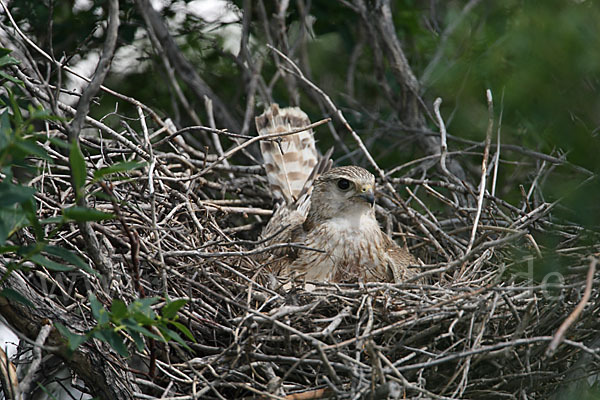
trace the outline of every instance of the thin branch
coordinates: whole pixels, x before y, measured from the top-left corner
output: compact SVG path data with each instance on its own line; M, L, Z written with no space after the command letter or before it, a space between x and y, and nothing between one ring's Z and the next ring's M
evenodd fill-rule
M491 196L495 196L496 187L497 181L497 176L499 167L501 146L501 133L502 121L504 105L504 90L503 88L501 99L501 108L500 110L497 131L497 140L495 157L494 162L494 167L492 184L491 191Z
M152 6L149 0L136 0L136 3L143 17L148 29L152 29L160 42L163 46L170 61L181 78L195 94L200 101L206 96L210 98L213 102L216 117L224 126L233 131L239 131L240 127L238 122L233 116L225 104L199 75L194 67L184 56L175 42L161 16Z
M238 257L246 257L266 253L270 253L274 250L282 248L294 248L311 251L322 253L324 252L323 250L309 247L301 243L279 243L271 245L257 248L253 250L245 251L212 252L203 252L195 250L180 250L168 251L163 254L167 257L170 256L189 256L201 258L214 258L229 257L233 256Z
M479 192L477 204L477 211L474 220L469 243L465 252L467 253L471 250L474 243L477 230L482 211L484 197L486 190L488 158L489 158L489 152L494 123L493 104L492 92L488 89L486 92L486 96L488 105L488 125L486 133L486 137L484 150L481 169L481 178L479 188Z
M316 127L326 123L331 120L327 118L301 128L293 130L287 132L256 136L248 140L229 150L208 166L202 170L199 174L201 176L205 174L213 168L224 160L227 159L237 152L260 140L268 140L290 135L308 130Z
M556 351L561 342L563 341L567 331L574 322L576 321L583 311L591 296L594 275L598 261L598 259L594 257L590 262L587 275L585 289L581 299L571 314L563 322L553 337L546 351L546 356L552 356Z
M443 119L441 115L440 108L442 101L442 99L438 97L435 100L433 104L434 108L434 114L437 120L440 131L440 148L439 153L440 161L440 165L442 172L457 184L460 185L464 185L464 183L451 172L449 170L446 165L447 147L447 136L446 127Z
M106 37L101 55L92 78L89 84L83 91L76 108L76 114L70 126L70 140L77 140L84 123L89 110L91 100L97 93L110 69L111 61L115 51L119 25L119 15L118 0L109 0L108 5L109 12L108 19L108 27L106 31Z
M434 55L431 59L429 63L425 68L420 80L421 84L425 86L429 86L431 82L431 77L433 72L439 63L444 53L448 39L465 18L472 10L475 7L482 1L480 0L470 0L463 8L458 16L451 21L441 34L438 46Z
M21 393L31 393L31 387L35 374L37 374L42 362L42 357L41 346L43 346L51 331L53 327L49 322L41 327L32 350L33 354L33 358L30 365L26 375L21 381L19 385L19 389Z

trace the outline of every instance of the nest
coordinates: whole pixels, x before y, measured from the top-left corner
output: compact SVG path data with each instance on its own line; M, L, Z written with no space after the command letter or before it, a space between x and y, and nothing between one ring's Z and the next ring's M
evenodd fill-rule
M29 274L26 284L50 298L56 310L55 323L77 316L83 327L93 328L88 309L72 308L92 290L107 307L115 297L128 303L142 296L188 300L178 318L195 336L187 349L174 342L147 342L144 352L136 352L132 342L126 338L136 362L119 357L107 344L94 341L107 352L106 361L116 370L128 370L139 398L282 398L294 399L331 397L348 399L419 398L548 398L569 382L598 372L598 289L592 283L596 263L586 258L594 249L580 244L596 235L575 225L555 221L551 213L555 204L541 201L535 188L516 205L488 193L479 202L478 177L459 179L428 157L399 167L378 181L378 216L382 226L400 242L404 241L421 261L419 281L400 283L315 284L309 290L301 283L283 286L267 270L269 248L261 247L257 237L274 209L262 167L237 152L254 149L241 137L223 157L198 149L188 132L169 135L148 119L147 131L122 136L98 121L81 138L89 173L121 161L146 160L144 167L110 175L112 179L88 187L90 207L117 214L117 218L90 224L108 257L101 278L80 271L67 273L44 271ZM68 171L68 160L47 143L54 164L43 164L44 174L36 180L41 218L57 216L74 202ZM70 249L91 262L75 223L64 226L53 243ZM569 168L562 160L513 147L500 160L532 165L539 158ZM467 143L470 153L456 147L454 161L461 162L490 150L481 143ZM569 268L547 277L538 272L547 261L549 253ZM556 238L556 248L551 251L534 240L539 231ZM533 188L541 170L536 170L524 184ZM493 180L495 193L502 193L502 187ZM29 241L26 230L20 240ZM65 139L59 131L50 134Z

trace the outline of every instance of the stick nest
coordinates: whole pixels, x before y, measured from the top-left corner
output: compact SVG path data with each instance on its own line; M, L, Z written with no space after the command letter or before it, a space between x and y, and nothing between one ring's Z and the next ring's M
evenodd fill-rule
M546 163L580 178L582 173L556 158L514 147L504 150L499 162L510 162L522 169L506 186L524 185L524 197L511 201L487 194L480 209L477 202L483 144L450 141L456 163L476 166L461 180L439 168L439 159L424 158L395 168L385 181L378 179L378 217L383 228L424 262L418 268L425 283L316 284L309 290L300 283L284 286L268 273L268 256L256 239L274 207L262 167L252 160L259 146L248 146L223 162L193 138L211 134L198 130L168 137L168 132L148 120L148 138L129 127L119 135L99 122L81 138L90 178L93 171L122 161L145 160L143 168L111 175L112 181L87 186L90 207L117 214L118 218L91 224L110 263L100 279L84 272L31 274L29 284L39 289L41 281L55 283L53 301L65 314L90 316L87 308L72 308L92 290L107 307L114 297L130 302L139 297L139 284L145 295L189 300L178 316L196 337L187 350L175 342L150 344L132 362L111 352L106 360L116 368L131 368L140 397L199 398L382 398L546 398L565 386L565 382L598 372L598 343L593 343L598 327L598 288L586 281L594 248L584 245L598 236L573 224L555 221L552 212L557 203L544 202L538 182L551 172ZM41 218L56 216L75 202L68 176L68 159L47 143L53 162L41 165L44 172L36 181ZM78 251L89 261L76 223L63 227L54 244ZM568 327L554 352L547 351L561 325L582 300L586 287L591 291L587 305ZM494 184L495 194L508 191L492 178L495 160L492 156L488 189ZM543 275L548 264L565 266L559 274ZM473 222L478 211L481 219L472 241ZM552 247L537 243L536 237L543 234ZM248 139L233 138L231 148ZM56 287L73 294L62 296Z

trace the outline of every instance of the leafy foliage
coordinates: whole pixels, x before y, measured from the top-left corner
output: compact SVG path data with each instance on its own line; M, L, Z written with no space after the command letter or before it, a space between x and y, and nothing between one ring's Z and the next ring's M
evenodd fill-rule
M194 341L193 335L186 326L177 321L177 312L186 304L186 300L167 301L157 314L153 308L159 300L158 298L141 298L127 305L121 300L117 299L113 300L110 309L105 308L93 293L89 297L92 313L97 322L96 326L84 334L75 334L59 323L55 325L66 339L70 350L74 351L82 344L91 338L95 338L107 343L124 358L130 355L120 331L124 331L133 341L138 351L143 351L144 347L143 337L158 341L168 342L173 339L184 347L190 349L176 330L171 329L174 327L185 335L189 340Z
M5 78L3 86L6 95L0 97L0 104L4 109L0 115L0 170L4 178L0 183L0 254L14 256L8 267L9 271L31 267L33 264L51 271L61 272L79 269L91 274L97 273L77 255L69 250L49 244L49 240L56 234L62 225L74 220L73 214L77 214L79 219L90 220L92 215L96 215L96 210L81 210L77 213L64 212L61 218L49 220L40 220L37 215L37 209L35 195L37 191L26 183L27 176L34 176L38 173L31 159L50 160L45 149L39 144L46 139L36 131L36 122L57 120L50 113L27 102L20 95L20 81L12 76L8 67L18 64L16 60L9 55L10 51L6 49L0 49L0 60L1 76ZM14 245L10 243L10 238L29 227L35 236L35 242L23 245ZM0 295L19 300L25 304L31 304L22 295L8 287L1 290ZM43 226L47 224L55 224L55 228L46 235ZM2 281L6 280L9 275L4 275Z
M49 243L65 224L72 222L100 221L115 218L112 214L86 207L75 206L63 209L60 217L42 220L38 218L35 198L36 190L15 174L24 170L33 176L37 175L36 165L30 161L35 158L51 161L41 144L47 138L37 133L36 122L57 120L48 111L31 106L20 94L19 82L6 68L18 63L7 49L0 49L0 74L5 80L3 87L7 95L0 98L0 104L5 108L0 115L0 170L4 177L0 184L0 254L13 256L14 261L7 266L9 271L27 268L42 267L51 272L66 272L78 269L92 275L99 275L83 259L72 251ZM164 341L175 340L186 346L182 339L172 326L193 340L191 333L185 326L176 321L178 310L185 305L185 301L179 300L167 303L159 315L150 308L159 300L155 298L140 299L127 306L119 299L114 300L110 311L104 309L93 293L90 297L90 304L98 325L85 335L76 335L60 324L56 326L68 340L70 350L74 350L86 340L92 337L106 341L121 355L127 355L127 351L118 331L125 329L141 351L143 345L142 336ZM57 139L52 140L53 145L69 149L69 160L77 199L85 196L85 187L88 182L86 162L78 143L67 144ZM112 175L133 170L146 164L132 161L118 163L95 171L93 180L88 183L95 183ZM10 239L24 229L31 229L35 237L35 242L28 245L12 245ZM9 286L0 290L0 295L31 306L30 301ZM54 226L46 235L44 225ZM156 334L146 328L156 328ZM25 103L27 112L22 112ZM8 279L6 274L1 281Z

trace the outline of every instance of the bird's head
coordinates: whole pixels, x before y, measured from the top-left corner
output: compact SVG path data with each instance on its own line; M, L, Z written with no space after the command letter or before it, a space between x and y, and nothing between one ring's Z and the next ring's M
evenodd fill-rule
M375 199L374 195L375 179L373 175L363 168L355 166L346 166L334 168L318 177L314 184L313 190L311 196L311 204L308 219L324 220L337 217L367 214L372 214Z

